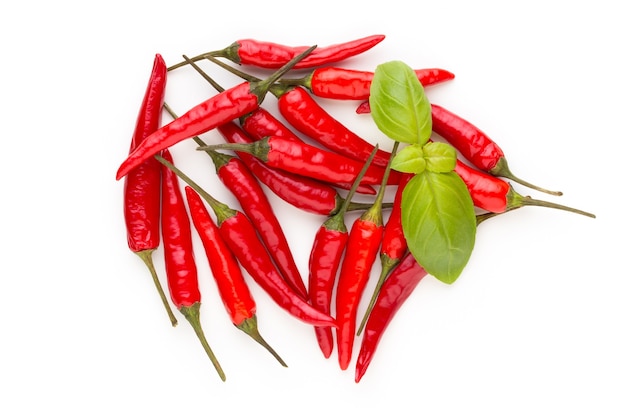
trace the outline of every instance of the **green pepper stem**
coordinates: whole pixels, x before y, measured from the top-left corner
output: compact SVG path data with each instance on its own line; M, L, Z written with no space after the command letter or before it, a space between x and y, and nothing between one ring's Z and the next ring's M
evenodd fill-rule
M183 306L179 308L180 312L186 317L200 341L205 351L209 357L220 377L224 381L226 380L226 376L208 343L205 336L200 323L200 303L196 302L190 306Z
M536 206L557 209L578 214L592 218L597 218L594 214L574 208L542 200L533 199L529 196L523 196L517 192L511 187L507 195L507 210L518 208L524 206Z
M384 194L388 180L391 170L391 163L397 152L399 145L399 141L394 141L393 148L388 162L386 166L380 186L376 197L372 205L366 212L362 214L361 219L371 221L378 225L382 225L382 206L383 202Z
M559 191L553 191L542 188L528 182L519 178L513 174L509 168L507 158L501 157L497 163L489 172L493 175L509 179L522 185L535 190L552 195L561 196L563 193Z
M183 55L183 58L207 81L209 82L214 89L218 92L223 92L224 88L220 85L197 65L190 59L185 55ZM217 61L220 62L222 61Z
M146 250L140 251L134 253L139 256L148 268L161 300L165 308L170 320L173 327L175 327L178 323L178 322L170 306L162 286L160 282L153 262L152 255L155 249L150 249Z
M218 224L219 225L227 219L237 214L237 212L226 205L227 204L222 203L213 197L195 182L180 170L158 154L153 157L160 162L173 172L193 189L202 197L204 198L211 207L215 213L217 218Z
M252 317L245 320L240 324L235 326L241 330L270 352L283 367L287 367L287 365L274 349L269 345L261 335L258 330L256 314Z
M391 258L387 255L383 253L380 254L381 266L381 271L370 301L362 319L359 327L356 334L360 336L366 324L372 309L377 299L383 284L393 269L397 266L400 261L400 259Z

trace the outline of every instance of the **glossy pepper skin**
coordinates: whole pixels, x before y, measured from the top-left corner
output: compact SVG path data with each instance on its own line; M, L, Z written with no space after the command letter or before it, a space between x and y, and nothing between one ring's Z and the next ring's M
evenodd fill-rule
M250 136L254 140L260 140L268 136L279 136L299 141L303 140L277 118L269 112L262 108L260 108L255 111L245 116L242 121L241 126ZM375 195L376 190L369 185L360 185L356 192L363 194ZM331 186L349 190L352 184L350 183L332 183ZM307 185L308 188L313 185ZM309 182L312 179L308 178Z
M252 155L244 152L237 152L239 157L261 181L273 191L279 197L293 206L308 212L323 215L329 215L338 209L342 200L336 189L328 184L281 170L271 168ZM218 130L228 143L252 143L253 139L233 122L219 126Z
M214 149L228 149L236 151L248 152L272 167L330 183L353 183L364 163L327 150L316 147L304 142L277 136L271 136L248 144L233 144L213 145L198 148L199 150ZM382 167L371 165L361 182L371 185L380 185L385 171ZM397 184L399 180L399 172L391 172L389 179L389 184Z
M306 49L304 46L292 46L266 41L247 38L238 40L227 47L220 50L206 53L191 59L195 61L211 56L226 58L237 64L255 66L261 68L272 69L280 67ZM336 44L320 47L300 62L295 65L295 69L309 68L338 62L357 55L370 49L385 39L384 35L377 34ZM169 68L170 70L185 64L181 63Z
M129 249L140 257L149 269L158 292L172 325L177 326L177 320L173 313L157 275L152 259L152 254L160 245L161 184L161 163L151 158L138 166L125 177L123 195L123 208L127 239ZM133 151L146 137L159 128L161 120L161 113L167 81L167 69L161 54L156 54L154 60L148 84L146 88L131 141L129 152Z
M291 87L278 98L278 109L283 117L300 132L306 135L330 150L356 160L365 161L373 150L374 146L348 128L329 113L302 87ZM382 167L386 166L390 156L389 152L379 149L372 164Z
M172 302L190 323L221 379L225 381L226 377L219 363L207 341L200 323L200 316L201 296L198 279L198 272L194 257L191 225L177 177L171 170L164 167L162 185L162 237L164 249L164 258L169 290ZM173 160L169 150L165 149L162 153L162 158L173 165Z
M441 106L431 103L432 125L433 132L437 133L453 146L473 165L479 169L496 176L507 178L530 188L553 195L563 195L558 191L551 191L537 186L519 178L510 171L507 160L502 150L495 141L490 138L485 132L467 120Z
M384 226L382 214L382 201L391 169L391 162L386 166L383 179L377 196L372 206L354 221L350 230L340 274L338 280L335 306L337 326L337 340L338 360L340 369L346 370L351 360L355 336L358 307L369 278L372 267L379 252L384 230ZM395 141L390 160L394 158L400 143Z
M339 67L324 67L315 69L306 76L300 79L294 80L282 79L279 83L287 85L299 85L306 88L317 97L341 100L364 100L369 99L371 83L374 73L370 71L366 71L350 69ZM415 69L415 73L423 86L428 86L454 79L455 75L451 72L444 69L436 68L425 68L421 69Z
M213 151L208 152L213 160L218 176L239 202L244 212L255 226L269 253L286 281L304 300L308 300L308 293L297 266L290 247L281 225L268 198L256 177L239 158Z
M384 282L365 326L355 368L355 382L359 382L369 367L381 339L390 322L404 303L427 273L417 262L411 253L407 253L401 261Z
M313 306L321 311L331 314L331 307L333 291L337 273L348 241L348 231L345 222L345 214L360 182L365 172L371 164L377 149L377 145L370 155L350 190L342 206L338 212L326 220L320 227L316 233L309 258L309 283L310 301ZM325 358L329 358L333 349L333 337L331 329L327 327L315 327L315 333L318 344Z
M283 366L287 366L280 356L267 343L260 334L258 330L256 313L257 307L254 299L244 278L238 262L235 257L219 234L219 229L210 216L201 198L190 186L185 186L185 192L192 221L202 241L212 274L216 283L220 297L232 323L238 328L250 336L269 351Z
M245 81L235 86L220 92L194 107L176 119L151 134L136 148L129 155L122 163L118 169L116 176L118 180L125 176L131 170L160 151L170 147L182 141L204 133L217 127L222 124L236 119L256 109L262 102L270 86L295 64L314 50L315 45L296 56L265 80L250 82Z

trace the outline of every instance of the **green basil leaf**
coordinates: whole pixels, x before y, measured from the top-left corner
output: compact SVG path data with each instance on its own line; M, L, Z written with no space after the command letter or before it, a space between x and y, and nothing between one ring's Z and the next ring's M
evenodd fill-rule
M409 249L416 259L428 273L445 283L452 284L459 276L467 263L474 248L476 229L476 219L472 200L464 183L456 172L438 173L427 171L413 177L407 184L403 192L401 204L401 212L403 228Z
M400 61L391 61L377 66L371 83L369 100L372 118L379 129L390 138L399 142L416 144L423 146L430 138L432 131L431 105L427 98L423 87L412 68Z
M421 146L415 145L409 145L400 150L393 159L391 164L391 168L397 171L408 173L419 174L426 168L426 161L424 158L424 153Z
M456 165L457 155L455 148L448 144L440 142L430 142L423 146L423 154L426 161L426 169L433 172L437 172L441 173L453 171Z

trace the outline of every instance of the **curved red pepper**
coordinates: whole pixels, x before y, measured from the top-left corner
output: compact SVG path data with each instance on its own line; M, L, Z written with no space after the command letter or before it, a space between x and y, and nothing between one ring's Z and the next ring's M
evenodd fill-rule
M161 163L151 158L138 166L125 177L123 195L123 210L129 249L141 258L149 270L158 293L173 326L177 326L177 320L172 311L158 277L152 259L152 254L158 247L160 243L161 185ZM144 95L131 141L129 153L133 151L147 136L158 129L161 121L161 114L167 81L167 69L161 54L156 54L154 60L151 74Z
M258 330L256 312L256 303L244 278L237 260L219 234L219 229L210 216L201 198L190 186L186 186L185 190L191 218L204 246L205 252L223 304L233 324L239 329L243 331L269 351L284 367L286 364L269 344L263 339Z
M358 384L371 362L375 352L384 333L392 319L419 283L428 273L419 265L411 253L407 253L402 260L383 283L378 296L365 326L360 348L356 363L355 374L355 380Z
M190 323L221 379L225 381L225 375L218 361L205 338L200 322L200 316L201 295L198 280L198 272L194 257L191 230L191 225L179 185L177 176L169 169L164 168L162 183L162 237L164 249L164 257L168 283L171 299L174 304ZM162 152L162 158L173 165L173 161L169 151L165 148Z
M554 195L561 195L561 192L551 191L538 187L519 178L510 171L507 161L501 148L483 131L473 124L441 106L431 103L432 125L433 132L437 133L453 146L471 163L479 169L494 175L510 179L530 188Z
M219 153L214 151L208 151L215 165L217 173L220 179L238 200L244 212L253 223L282 275L288 283L303 299L308 300L307 289L302 279L283 229L266 194L258 180L242 161L236 157Z
M330 114L302 87L294 87L279 95L278 102L278 108L282 116L299 131L332 151L360 161L365 161L374 148L374 146L345 126ZM379 149L372 164L382 167L386 166L390 156L389 152Z
M292 46L253 39L239 39L224 49L209 52L190 59L194 62L209 56L226 58L237 64L248 65L269 69L278 68L306 49L304 46ZM297 69L308 68L338 62L357 55L370 49L385 39L385 35L377 34L340 43L317 48L313 53L294 66ZM168 68L171 70L183 66L185 61Z
M236 119L256 109L262 102L268 90L272 84L299 61L314 50L315 46L305 50L284 65L265 80L241 83L229 89L222 91L197 105L181 116L151 134L136 148L129 155L122 163L118 169L116 176L118 180L125 176L131 170L160 151L170 147L183 140L199 135L215 128L222 124Z

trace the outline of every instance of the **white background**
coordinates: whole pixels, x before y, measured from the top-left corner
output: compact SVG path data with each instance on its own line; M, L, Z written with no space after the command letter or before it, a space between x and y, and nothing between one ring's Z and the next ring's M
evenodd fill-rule
M277 416L362 415L487 416L626 416L625 299L623 185L622 162L626 108L623 11L616 1L527 1L511 5L494 1L452 1L406 2L250 2L166 1L85 3L59 0L54 2L11 2L0 15L2 162L0 317L0 416L250 415L263 412ZM456 73L456 80L427 90L430 99L474 122L499 143L507 155L513 172L530 181L565 193L554 198L514 185L517 191L596 213L596 220L551 209L527 207L480 225L473 257L459 280L451 287L426 277L391 324L369 369L359 384L354 383L354 360L347 371L340 371L335 354L326 361L317 347L311 328L284 314L251 282L258 305L259 330L290 366L286 369L227 320L201 250L196 258L200 267L203 296L202 321L206 334L228 377L225 383L219 379L184 317L177 328L170 327L144 265L126 246L122 212L122 182L115 181L115 171L124 158L155 53L161 53L168 63L248 37L294 45L327 45L376 33L387 35L380 45L343 66L371 70L379 63L396 58L414 67L441 67ZM324 219L299 211L271 196L304 277L313 234ZM211 162L185 141L171 149L180 167L220 199L237 204L216 179ZM214 93L209 85L189 68L171 74L166 99L178 113ZM324 103L346 124L385 147L390 143L374 130L367 117L353 115L354 103ZM236 82L214 66L204 67L224 84ZM162 252L154 257L164 279ZM215 131L204 136L207 143L220 140ZM275 99L269 96L264 103L271 110Z

